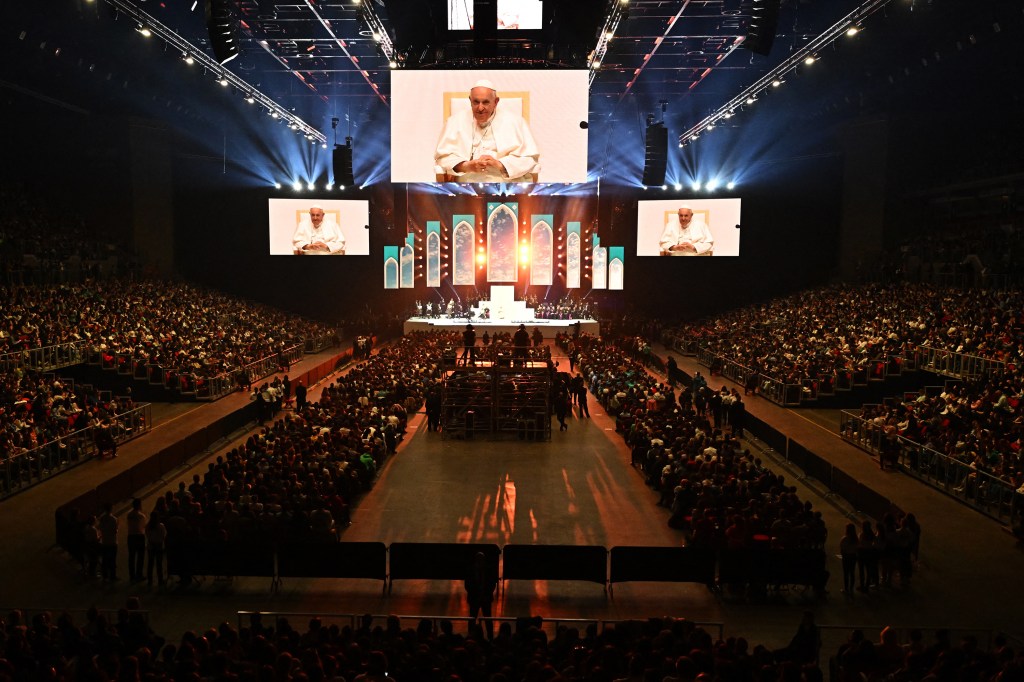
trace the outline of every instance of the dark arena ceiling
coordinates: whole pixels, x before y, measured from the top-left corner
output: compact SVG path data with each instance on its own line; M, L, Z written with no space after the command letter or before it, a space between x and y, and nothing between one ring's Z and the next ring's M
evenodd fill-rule
M995 110L1019 104L1020 61L1017 52L1024 36L1024 16L1019 0L782 0L771 52L766 57L743 48L756 0L544 0L543 28L529 31L448 31L448 7L473 0L228 1L238 20L238 58L215 67L202 0L20 0L6 4L2 36L6 57L0 82L8 108L27 98L68 110L105 111L162 120L197 137L242 115L252 118L245 126L269 148L275 145L262 130L280 122L246 111L243 98L255 91L309 126L299 131L319 147L351 133L363 145L377 144L387 154L391 69L591 69L606 28L616 16L614 35L593 74L590 91L591 167L600 170L603 162L594 160L622 138L617 131L640 137L646 120L664 120L671 142L819 38L843 18L871 6L856 36L841 35L817 51L818 64L791 74L769 100L719 127L739 131L738 145L760 135L803 134L864 115L916 115L936 107L970 106ZM476 0L478 16L494 11L495 0ZM215 85L222 67L232 75L225 88ZM161 27L147 39L138 30L143 23ZM189 53L203 53L206 62L184 63Z

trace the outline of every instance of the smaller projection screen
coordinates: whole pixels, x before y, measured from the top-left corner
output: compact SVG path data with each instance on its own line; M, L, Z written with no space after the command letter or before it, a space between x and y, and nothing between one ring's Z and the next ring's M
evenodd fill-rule
M698 256L711 257L740 255L740 231L741 200L737 198L721 199L679 199L638 201L637 234L637 256L671 257L676 256Z
M369 203L364 200L347 200L310 198L269 199L269 255L369 255ZM323 219L318 227L311 218L311 210L318 206L323 212Z
M539 0L497 0L497 30L538 30L543 28L543 3Z
M392 106L391 182L458 182L579 183L587 181L588 72L583 70L529 71L470 70L466 71L399 70L391 72ZM478 119L476 108L470 103L470 90L481 80L491 81L498 98L491 109ZM488 156L503 164L505 171L480 168L480 172L452 170L462 160L484 160Z

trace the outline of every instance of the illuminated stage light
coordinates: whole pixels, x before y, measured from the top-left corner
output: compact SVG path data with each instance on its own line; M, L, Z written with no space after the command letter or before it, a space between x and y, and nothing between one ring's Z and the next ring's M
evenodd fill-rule
M667 190L668 188L668 186L663 184L661 187L662 190Z
M715 191L718 186L718 180L710 180L705 186L706 191L711 192Z
M746 104L751 105L757 101L755 96L749 96L746 100Z
M194 64L194 59L190 54L186 53L183 56L183 60L186 64L190 65Z
M776 79L772 81L772 86L778 88L776 87L780 87L783 82L781 79Z
M314 190L315 188L315 184L313 183L308 183L307 188L310 190Z
M228 79L225 77L223 77L218 80L218 82L221 86L226 87L229 83Z
M701 183L699 182L693 182L691 186L694 191L699 191L701 188Z
M674 189L677 191L679 191L682 189L682 185L679 183L675 183L674 185Z
M345 185L339 185L339 190L342 191L346 189Z
M245 101L249 104L254 104L255 102L255 98L250 94L246 96Z
M292 186L293 190L297 191L301 191L302 187L301 183L297 181L295 181Z
M734 182L730 182L726 185L727 189L731 190L735 188L735 184Z
M851 26L846 32L846 36L851 37L857 35L861 29L857 26Z
M136 28L137 32L144 36L148 38L152 36L152 31L146 26L140 23Z
M482 267L486 262L486 255L482 253L480 253L479 255L478 253L476 260L478 264Z
M333 190L334 186L333 183L328 183L325 187L326 190L329 191Z
M276 182L274 184L275 189L281 189L282 185L280 184L282 183Z
M809 55L805 58L804 63L806 65L812 65L816 60L815 56L811 55Z

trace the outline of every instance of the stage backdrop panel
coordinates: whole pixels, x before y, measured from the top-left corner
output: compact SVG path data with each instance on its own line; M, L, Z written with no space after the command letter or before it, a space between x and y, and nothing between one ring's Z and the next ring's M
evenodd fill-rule
M714 241L712 256L740 256L740 230L735 227L741 224L741 200L737 198L724 198L720 199L686 199L638 201L637 236L637 256L660 256L659 242L664 231L671 224L678 225L677 210L688 205L693 212L694 220L701 219L707 224Z

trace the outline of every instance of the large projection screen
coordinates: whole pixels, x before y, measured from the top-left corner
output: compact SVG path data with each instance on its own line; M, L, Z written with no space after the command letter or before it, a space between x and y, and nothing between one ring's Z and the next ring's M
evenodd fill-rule
M678 210L688 206L692 213L690 232L695 231L700 223L706 225L710 234L709 246L699 256L740 256L740 232L741 200L737 198L717 199L683 199L638 201L637 236L637 256L665 256L671 253L662 248L670 241L680 238ZM698 255L694 253L672 251L671 255Z
M513 111L524 118L535 140L539 155L539 169L532 181L543 183L578 183L587 181L588 130L580 125L588 121L588 72L579 70L554 71L484 70L460 71L392 71L392 164L391 181L408 183L439 181L434 162L437 144L448 117L462 108L469 110L469 91L477 80L490 80L495 86L499 99L497 107Z
M269 199L269 255L294 255L293 239L301 222L309 220L309 210L314 206L320 206L324 211L324 221L332 220L340 227L344 237L344 255L369 255L369 202L364 200L348 200L320 199L311 197L296 199Z

